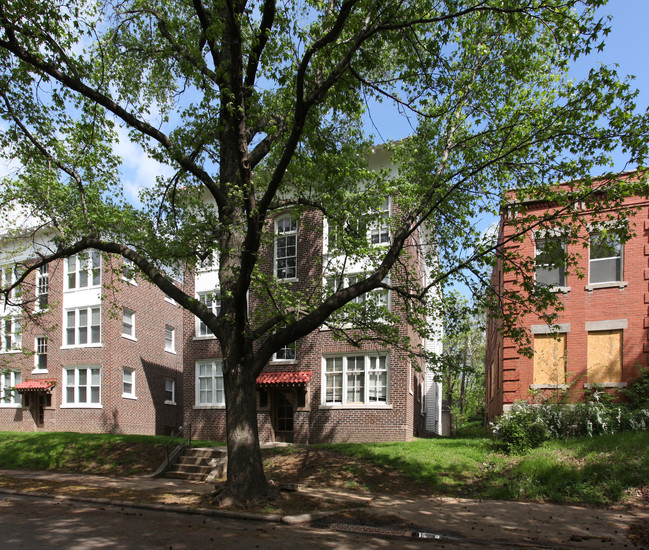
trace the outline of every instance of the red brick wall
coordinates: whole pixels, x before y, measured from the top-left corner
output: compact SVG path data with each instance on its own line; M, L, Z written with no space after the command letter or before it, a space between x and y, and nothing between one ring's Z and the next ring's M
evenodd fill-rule
M627 381L638 375L638 366L647 366L649 347L649 206L645 197L634 197L626 201L627 205L637 206L639 210L631 218L636 235L624 245L623 258L623 278L628 284L622 288L615 287L587 289L589 249L580 245L570 245L567 251L581 254L578 265L586 278L578 278L573 267L566 279L567 293L559 293L558 297L565 308L556 323L570 323L570 330L567 334L567 370L572 380L571 392L574 398L579 398L588 380L586 369L587 363L587 337L586 322L606 321L628 319L628 327L623 332L623 358L622 373L623 381ZM487 371L487 403L488 417L492 419L517 400L530 400L529 388L533 381L533 359L519 355L516 345L511 339L500 337L496 330L497 324L490 322L488 333L486 365ZM534 256L534 242L529 234L524 242L516 245L523 255ZM520 324L528 328L535 324L543 324L536 316L528 314L520 318ZM506 288L515 288L517 283L515 274L509 273L504 275ZM502 382L496 395L492 392L491 378L499 376L501 371ZM583 242L588 242L586 227L590 216L584 212ZM499 265L495 270L492 282L503 275ZM502 236L507 237L511 229L505 222ZM543 206L539 205L531 213L538 214L543 212Z

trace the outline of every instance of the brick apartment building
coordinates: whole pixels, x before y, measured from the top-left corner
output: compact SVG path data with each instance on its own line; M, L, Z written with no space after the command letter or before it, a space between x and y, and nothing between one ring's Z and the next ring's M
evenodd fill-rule
M489 318L487 333L486 374L487 417L490 421L510 408L515 401L532 399L533 394L547 397L557 392L568 391L571 399L579 399L585 390L594 386L608 388L610 392L623 387L638 374L638 367L647 367L649 355L649 202L646 196L633 196L625 199L624 205L635 209L629 219L634 236L624 244L611 233L602 236L601 225L593 224L591 212L585 204L578 205L583 214L580 232L581 242L567 245L549 232L530 231L522 242L510 242L505 246L516 249L523 257L536 258L535 281L552 287L564 307L553 329L531 314L522 315L518 323L530 331L534 353L531 359L519 354L515 341L499 334L500 322ZM564 266L544 265L544 258L560 249L547 246L549 239L568 253L578 253L578 265L567 272ZM517 290L520 286L516 271L506 272L500 262L492 273L492 286L497 289ZM525 211L518 216L540 216L554 208L553 204L537 201L525 201ZM514 231L506 210L502 215L499 231L499 242L506 242ZM638 177L635 172L619 175L628 178ZM579 278L576 273L580 270L585 278Z
M423 363L413 363L405 351L378 343L364 344L360 350L334 338L331 331L323 327L279 351L257 379L257 411L260 440L306 443L349 441L404 441L413 437L441 433L441 389ZM263 271L285 281L290 287L307 295L340 283L329 277L326 266L336 265L336 259L329 256L327 244L331 233L321 213L308 210L296 220L287 209L273 218L274 242L260 262ZM225 412L220 348L214 336L190 313L184 312L184 422L192 424L194 437L221 440L225 439ZM218 276L216 263L207 263L193 275L185 277L185 289L217 311L218 306ZM423 343L410 326L403 322L398 327L401 335L407 335L415 346L421 344L431 351L440 351L441 338ZM390 240L388 224L368 228L370 241L378 246ZM386 290L374 297L397 313L404 305ZM426 268L421 255L414 254L411 267L425 278ZM387 218L399 204L386 196L381 209ZM347 266L342 284L348 283L361 270L360 266ZM251 294L249 303L251 313L263 305L263 298ZM388 156L379 151L372 160L375 166L386 166ZM414 240L419 238L417 234L409 244L416 251ZM394 271L392 278L401 276Z
M147 434L166 434L182 423L182 312L159 289L131 275L121 259L89 251L43 267L14 294L12 302L24 304L24 312L19 305L3 305L0 314L0 430L100 432ZM4 249L0 269L0 287L14 280L16 270L30 261L30 253L17 247L14 252Z

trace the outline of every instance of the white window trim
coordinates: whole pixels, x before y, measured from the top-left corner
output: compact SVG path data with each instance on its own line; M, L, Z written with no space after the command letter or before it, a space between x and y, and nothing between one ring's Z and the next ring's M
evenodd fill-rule
M298 281L299 252L298 249L298 234L299 224L295 221L295 229L290 229L292 230L279 233L278 226L280 222L286 219L293 223L292 217L288 214L277 218L274 223L274 250L273 273L275 277L278 281L290 282L294 282ZM277 249L278 238L287 237L290 236L295 236L295 277L278 277L278 270L277 264L278 260ZM286 257L281 259L289 258L287 255Z
M320 409L392 409L390 393L390 355L386 352L362 352L360 353L340 353L323 355L321 365L321 376L322 384ZM346 403L347 387L347 357L364 357L364 401L361 403ZM385 357L386 373L386 402L369 402L369 396L370 387L369 380L370 376L369 357ZM326 367L326 361L333 358L343 358L342 377L342 403L332 403L326 401L326 382L327 378Z
M164 351L168 353L176 354L175 341L175 327L169 325L165 325L164 346ZM171 336L171 347L167 347L167 332L170 328Z
M130 340L137 341L135 327L136 327L135 320L136 322L135 315L135 311L125 307L123 310L122 334L122 337ZM130 321L132 334L128 334L124 333L124 318L127 312L131 312L130 313L131 320Z
M60 406L62 408L93 409L99 409L103 408L102 401L102 387L101 380L102 374L100 365L77 365L62 368L62 402ZM85 402L78 402L78 388L79 370L86 369L90 370L95 369L99 370L99 403ZM74 389L75 387L75 402L67 402L67 391L68 387L67 382L67 371L73 370L75 373ZM92 388L91 381L92 373L89 374L90 378L88 386L88 397L90 397Z
M216 379L221 378L223 381L222 366L222 361L219 359L204 359L195 362L195 388L194 409L225 409L225 394L224 381L223 384L223 402L221 403L216 401L217 390L216 389ZM212 387L212 391L214 397L212 403L202 403L200 400L199 365L208 363L211 365L212 369L211 379L214 383ZM220 377L216 374L217 370L217 366L221 366L221 375Z
M136 268L135 264L131 260L127 258L123 258L122 271L122 280L129 284L133 286L138 286L136 278Z
M14 354L22 352L22 319L20 315L8 315L0 318L0 354ZM5 325L7 322L11 323L11 329L9 333L11 342L9 348L6 347L6 329Z
M176 381L175 379L170 377L166 377L165 380L165 386L164 390L166 396L167 389L166 385L168 380L172 382L172 400L168 400L166 399L164 400L164 404L171 405L175 405L177 404L175 399L176 395Z
M87 348L93 348L102 347L102 315L101 306L88 306L84 307L72 308L63 311L63 344L60 349ZM77 343L79 340L79 312L86 309L87 313L88 324L86 326L88 331L87 336L88 341L84 344ZM99 309L99 342L91 342L92 332L92 309ZM74 326L75 334L75 344L68 344L68 317L68 313L73 311L75 312L75 322Z
M135 400L137 399L136 392L136 380L135 369L126 367L123 367L122 372L122 398ZM128 371L131 375L131 392L129 393L124 392L124 388L123 387L125 382L124 377Z
M45 355L47 360L49 344L49 339L45 336L40 335L34 338L34 367L31 374L41 374L48 373L48 368L43 369L38 367L38 359L40 354L38 352L38 339L45 339L46 343L46 348Z
M601 235L601 230L599 231L592 231L589 235L588 258L588 283L585 287L585 289L591 291L598 288L617 287L621 288L625 287L629 284L625 279L625 245L617 239L620 247L620 255L603 258L591 259L592 241L593 237ZM591 282L592 267L592 262L597 262L603 260L608 260L620 257L620 279L616 280L596 282Z
M35 311L40 312L49 310L49 297L50 291L49 286L49 264L45 264L36 271L35 298ZM45 307L41 307L40 303L41 299L41 296L48 296L48 302ZM41 293L41 287L44 280L47 287L47 293ZM45 269L45 273L43 273L43 269Z
M297 362L297 344L295 341L282 348L283 349L288 348L292 348L294 352L295 356L294 358L277 358L277 351L272 357L272 362L277 363L293 363Z
M195 325L194 340L214 340L216 337L198 317L195 317ZM218 315L220 308L220 294L217 289L211 291L197 292L195 298L205 305L202 298L208 295L212 294L212 313ZM202 335L200 332L202 326L204 326L206 331L211 333Z
M536 267L545 267L549 264L536 265L536 259L539 254L539 246L538 248L539 241L543 241L551 239L560 239L564 255L566 251L566 245L565 240L563 240L558 232L551 233L550 231L544 232L539 231L534 233L534 252L535 264L534 279L536 283ZM566 293L570 292L571 288L565 284L566 280L566 267L564 261L563 270L563 285L547 286L547 288L552 292L557 292Z
M102 282L102 267L103 261L101 252L91 249L86 251L66 258L64 262L64 292L75 292L84 291L88 289L97 288L101 287ZM71 272L69 269L69 261L74 258L75 265L75 287L69 287L69 276ZM93 260L96 256L99 260L98 268L99 272L99 282L96 284L93 283ZM84 287L79 286L79 274L83 271L87 272L88 284ZM87 256L82 265L82 261L79 255Z
M20 371L9 371L4 373L0 374L0 408L18 408L22 407L22 396L17 392L13 391L11 396L6 400L7 395L4 386L1 384L5 377L9 376L9 383L8 387L14 387L21 382L22 378Z

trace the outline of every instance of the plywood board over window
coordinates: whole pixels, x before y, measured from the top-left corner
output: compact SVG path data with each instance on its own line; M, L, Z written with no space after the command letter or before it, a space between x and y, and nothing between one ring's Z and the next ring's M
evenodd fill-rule
M566 376L566 334L534 334L534 364L533 385L561 385L565 384Z
M595 384L616 383L622 381L622 360L623 338L623 330L603 330L588 332L588 350L587 369L588 383Z

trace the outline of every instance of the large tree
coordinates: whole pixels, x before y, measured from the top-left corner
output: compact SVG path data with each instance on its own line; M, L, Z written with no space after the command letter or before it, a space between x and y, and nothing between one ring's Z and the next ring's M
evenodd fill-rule
M607 25L593 16L602 1L552 0L286 0L16 0L0 2L0 104L2 153L17 166L0 191L0 209L11 220L18 206L51 229L52 246L24 271L19 283L42 264L92 248L129 258L146 278L202 320L216 336L223 351L229 455L227 494L244 500L263 496L267 490L259 453L255 408L255 379L273 353L332 319L355 298L374 289L389 288L404 300L416 326L426 332L426 308L436 307L426 292L469 272L479 275L490 248L480 240L475 221L482 213L497 213L505 189L518 186L553 195L553 182L583 177L569 201L591 192L588 176L595 165L606 165L611 150L621 145L631 163L643 162L647 124L645 118L635 115L634 92L609 67L594 69L582 83L567 79L569 62L601 45ZM270 220L287 207L297 214L314 208L342 230L330 242L337 254L355 262L365 260L366 275L351 285L326 292L295 293L260 267L260 258L273 235ZM399 173L369 171L372 111L379 105L409 119L414 129L411 138L387 146ZM220 313L216 315L173 284L168 267L190 266L216 253L219 259ZM127 141L141 148L153 160L166 168L136 204L126 199L120 162ZM419 277L385 278L393 267L406 268L404 245L416 232L433 268L424 285ZM389 245L375 248L357 220L379 219L382 199L393 196L399 207L390 221ZM265 299L265 314L251 317L246 306L249 291ZM389 323L373 323L368 329L390 337Z

